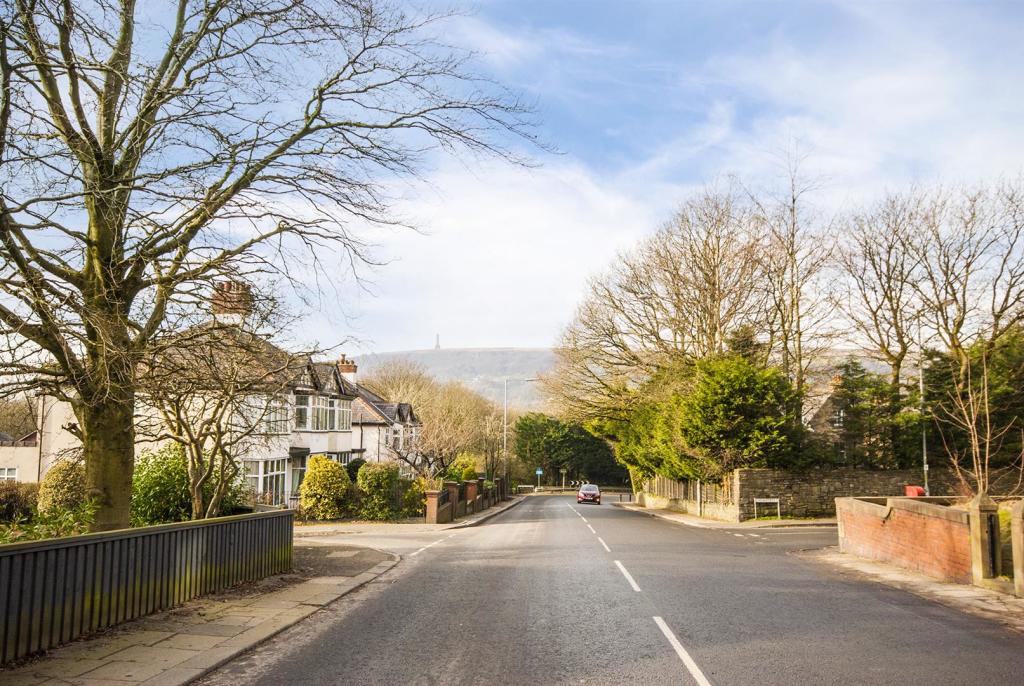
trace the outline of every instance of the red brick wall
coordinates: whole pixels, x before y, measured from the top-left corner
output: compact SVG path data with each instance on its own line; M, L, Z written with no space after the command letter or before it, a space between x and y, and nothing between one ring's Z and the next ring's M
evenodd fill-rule
M836 502L839 527L840 549L844 552L867 558L891 563L941 580L969 584L972 578L967 513L924 503L890 500L891 507L852 498L837 498Z

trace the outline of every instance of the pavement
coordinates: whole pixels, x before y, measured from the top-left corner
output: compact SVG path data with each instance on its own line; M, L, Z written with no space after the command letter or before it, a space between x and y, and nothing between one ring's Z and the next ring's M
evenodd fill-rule
M295 547L295 573L237 587L221 594L199 599L172 610L140 618L99 635L58 648L17 668L0 670L0 682L5 686L65 685L80 686L178 686L189 683L219 665L238 656L392 568L398 561L396 554L350 546Z
M835 518L775 519L752 519L737 523L709 519L663 509L645 508L633 503L609 502L614 506L676 523L699 528L743 529L808 527L834 527L838 524Z
M201 679L202 686L236 686L240 684L617 684L624 683L725 685L860 684L930 684L959 685L1019 683L1024 670L1024 637L994 621L805 557L803 551L836 545L836 527L762 528L684 526L617 507L579 505L570 497L527 497L517 506L474 528L419 533L417 539L380 537L395 550L405 550L403 563L317 613L315 621L300 622Z

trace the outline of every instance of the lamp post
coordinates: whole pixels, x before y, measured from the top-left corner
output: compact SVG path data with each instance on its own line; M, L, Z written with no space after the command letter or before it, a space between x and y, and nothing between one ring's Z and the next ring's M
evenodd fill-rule
M927 450L927 423L925 417L925 383L924 379L925 367L922 327L923 310L918 313L917 322L918 326L919 368L919 410L921 418L921 431L922 463L925 495L930 497L929 478L929 470Z
M510 473L507 447L508 431L508 387L509 377L505 377L503 387L503 439L502 448L503 460L505 468L505 483L510 484ZM520 381L527 382L531 382L538 381L540 378L532 377L530 378L520 379Z

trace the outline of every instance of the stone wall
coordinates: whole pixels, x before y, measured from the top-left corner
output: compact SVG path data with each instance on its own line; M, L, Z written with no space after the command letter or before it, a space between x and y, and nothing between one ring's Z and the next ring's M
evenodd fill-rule
M913 498L870 499L840 498L837 502L837 514L840 551L858 556L891 563L945 581L968 584L972 581L969 516L966 510L947 507Z
M672 509L691 514L729 521L742 521L754 517L754 498L780 498L782 517L835 517L835 499L841 497L864 496L872 497L903 496L905 485L922 485L921 470L891 470L875 471L851 468L836 469L818 469L802 472L767 469L737 469L727 478L719 482L704 482L698 490L697 481L675 481L658 476L644 483L641 491L648 495L646 506ZM932 470L930 481L932 495L960 495L955 477L949 470ZM761 504L758 514L774 514L776 506Z

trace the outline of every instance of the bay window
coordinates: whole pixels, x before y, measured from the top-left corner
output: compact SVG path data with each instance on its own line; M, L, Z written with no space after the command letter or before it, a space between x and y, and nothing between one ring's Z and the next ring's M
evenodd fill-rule
M296 394L295 399L295 409L294 416L296 429L305 429L309 427L310 396L303 394Z

